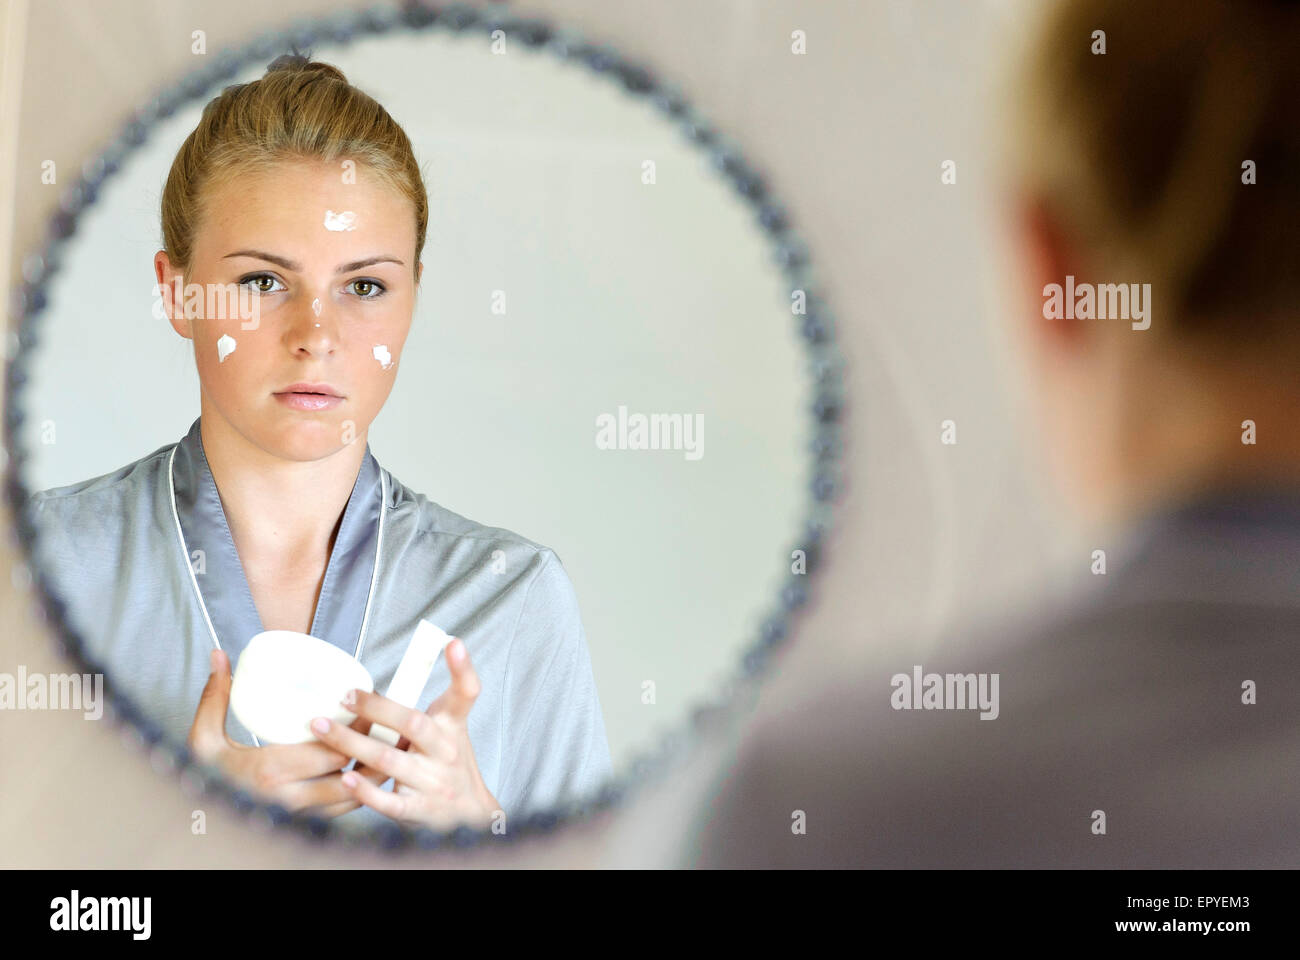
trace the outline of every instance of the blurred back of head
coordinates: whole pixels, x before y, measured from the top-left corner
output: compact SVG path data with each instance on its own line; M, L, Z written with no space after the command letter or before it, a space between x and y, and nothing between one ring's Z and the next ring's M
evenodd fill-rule
M1088 272L1108 281L1150 283L1158 311L1151 333L1189 343L1300 355L1300 324L1294 315L1300 240L1295 221L1300 207L1300 3L1283 0L1067 0L1045 6L1045 19L1021 65L1014 100L1010 164L1023 189L1040 200L1070 240Z

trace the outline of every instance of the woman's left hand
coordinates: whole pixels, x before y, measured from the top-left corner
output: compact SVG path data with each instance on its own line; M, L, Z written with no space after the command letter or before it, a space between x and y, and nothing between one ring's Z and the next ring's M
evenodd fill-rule
M358 801L400 822L447 831L461 824L487 829L502 811L481 777L468 734L467 717L482 687L461 639L453 639L445 648L452 684L424 713L399 704L379 694L353 690L342 704L361 718L390 728L402 735L396 747L323 717L314 719L312 729L318 739L369 768L388 774L396 780L391 792L352 772L343 775L343 782Z

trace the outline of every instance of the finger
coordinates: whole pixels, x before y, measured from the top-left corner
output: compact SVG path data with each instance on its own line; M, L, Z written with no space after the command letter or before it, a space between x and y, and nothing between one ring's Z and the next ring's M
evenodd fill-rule
M385 791L362 777L357 777L350 773L342 775L345 788L350 787L354 796L362 803L395 820L407 819L412 811L413 798L419 795Z
M427 755L435 756L448 764L453 764L459 759L460 753L459 741L468 736L464 726L464 721L453 717L446 713L434 712L428 715L434 726L442 732L442 737L425 736L426 744L421 751Z
M388 774L371 768L359 761L355 761L351 769L356 772L366 777L377 784L381 784L390 777ZM404 750L407 741L403 738L395 748ZM355 722L349 725L351 729L357 729L357 725ZM362 730L358 730L359 734L367 732ZM364 726L369 727L369 721Z
M368 735L373 724L370 720L358 715L349 726L352 729L356 730L360 733ZM409 747L410 743L409 739L403 736L399 740L395 745L398 750L405 750Z
M350 799L322 807L318 806L310 808L305 812L328 819L332 819L349 812L362 806L359 800L348 798ZM376 771L359 764L351 771L359 774L380 788L390 777L381 771Z
M352 792L342 781L342 774L336 772L325 776L304 780L283 786L271 800L291 811L306 811L317 808L339 807L350 802L356 802Z
M207 758L226 744L228 740L225 731L225 722L229 703L230 683L230 662L224 651L214 649L210 654L211 673L199 699L188 740L189 747L201 758Z
M381 770L373 770L362 762L357 761L352 768L364 777L368 777L374 783L383 783L389 776ZM346 725L359 734L369 734L372 723L363 717L358 717ZM400 752L405 750L412 742L403 737L396 745Z
M353 689L345 703L347 707L377 724L388 727L398 734L399 739L395 749L404 751L413 743L421 752L432 754L437 750L438 730L427 715L376 693ZM363 761L363 757L357 755L358 761ZM378 738L370 738L379 742Z
M390 775L384 771L373 768L357 762L352 771L358 773L377 785L381 785L389 779Z
M352 757L317 741L296 744L272 744L262 748L261 761L274 771L274 782L281 783L306 780L339 771L350 763Z
M462 720L466 719L481 689L481 684L463 641L458 638L453 638L446 647L446 657L451 675L451 681L447 690L432 703L427 711L430 715L441 712Z
M312 721L312 732L324 744L355 758L369 769L406 782L419 778L418 766L409 752L399 750L375 738L365 735L322 717ZM386 702L401 710L408 710L390 701ZM359 712L364 708L360 702L353 708ZM406 711L420 716L417 711Z
M326 819L333 819L349 812L362 806L361 802L354 799L323 807L307 809L303 812Z

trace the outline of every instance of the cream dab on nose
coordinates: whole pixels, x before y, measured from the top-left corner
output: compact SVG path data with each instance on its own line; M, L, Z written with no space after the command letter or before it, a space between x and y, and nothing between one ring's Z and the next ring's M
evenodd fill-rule
M228 334L224 334L218 339L217 344L219 362L224 362L227 356L235 350L238 342Z
M314 313L318 316L321 314L322 308L321 302L318 298L313 301L312 306Z
M386 345L381 344L373 346L373 354L376 360L378 360L383 368L387 369L391 366L393 361Z
M327 230L336 231L349 231L355 229L356 217L354 211L343 211L337 213L331 210L326 210L324 220L324 225Z

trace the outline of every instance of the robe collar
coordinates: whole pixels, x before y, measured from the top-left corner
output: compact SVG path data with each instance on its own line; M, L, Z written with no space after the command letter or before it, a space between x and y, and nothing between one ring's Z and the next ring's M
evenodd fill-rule
M264 629L254 603L203 448L199 417L172 451L169 468L172 496L172 512L182 549L189 560L191 586L198 599L215 646L227 652L232 666L251 638ZM359 658L368 621L384 512L385 483L368 443L328 561L310 633Z

